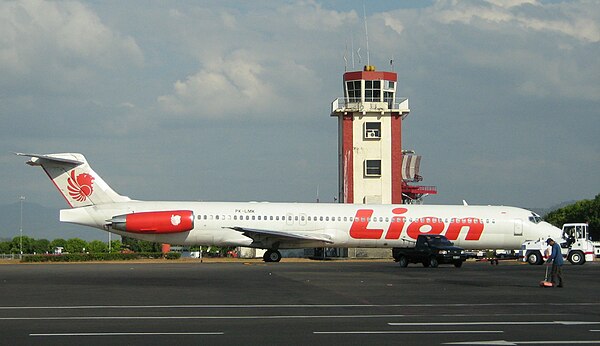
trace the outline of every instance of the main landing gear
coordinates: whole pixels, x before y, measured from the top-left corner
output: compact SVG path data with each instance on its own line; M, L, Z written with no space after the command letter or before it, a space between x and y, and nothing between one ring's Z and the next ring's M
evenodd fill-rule
M280 252L277 250L267 250L263 256L264 263L265 262L278 262L280 261L282 257Z

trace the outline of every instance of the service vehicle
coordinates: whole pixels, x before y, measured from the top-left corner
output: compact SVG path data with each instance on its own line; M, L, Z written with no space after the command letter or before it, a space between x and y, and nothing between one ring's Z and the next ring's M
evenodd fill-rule
M392 249L393 259L399 263L401 267L406 267L410 263L421 263L426 267L430 267L434 268L441 264L453 264L456 268L461 267L466 258L466 253L464 249L456 246L443 235L431 234L422 234L418 236L414 247L396 247Z
M587 261L593 261L595 257L594 248L594 243L589 239L588 230L588 224L584 223L568 223L563 225L562 230L562 235L561 239L554 239L561 247L562 255L570 262L575 265L582 265ZM545 237L540 239L524 242L521 247L522 259L532 265L540 265L548 258L551 253L551 247L547 245Z

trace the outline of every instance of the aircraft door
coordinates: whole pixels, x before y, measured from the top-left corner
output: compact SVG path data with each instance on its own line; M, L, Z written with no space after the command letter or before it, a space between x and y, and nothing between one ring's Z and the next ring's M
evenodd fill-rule
M307 215L305 214L300 214L300 218L299 221L301 222L299 222L301 226L305 226L307 223Z
M514 224L514 236L522 236L523 234L523 224L521 219L515 219Z

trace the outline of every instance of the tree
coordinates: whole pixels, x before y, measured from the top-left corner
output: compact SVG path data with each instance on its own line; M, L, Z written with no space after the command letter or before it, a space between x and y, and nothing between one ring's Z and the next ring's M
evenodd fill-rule
M119 240L113 240L109 243L111 244L110 251L112 253L118 253L121 251L122 247L122 242Z
M33 253L40 254L44 254L53 250L50 245L50 241L46 239L38 239L40 240L35 240L33 241L33 245L32 247Z
M0 253L5 254L7 254L11 252L11 242L9 241L2 241L4 242L0 242Z
M108 252L108 247L107 243L104 242L99 240L94 240L90 242L89 241L87 249L85 249L91 253L104 253Z
M151 242L123 236L122 239L123 245L135 252L161 252L163 246L159 243Z
M65 251L71 253L82 253L87 246L88 246L87 242L79 238L72 238L67 240L65 245L64 248Z
M21 249L21 244L22 246L22 250L24 254L34 253L33 252L33 247L34 239L27 236L15 236L11 242L11 253L15 253L16 254L20 253Z
M51 250L53 250L57 247L61 247L63 248L65 247L67 242L66 240L61 238L57 238L57 239L52 240L50 244Z

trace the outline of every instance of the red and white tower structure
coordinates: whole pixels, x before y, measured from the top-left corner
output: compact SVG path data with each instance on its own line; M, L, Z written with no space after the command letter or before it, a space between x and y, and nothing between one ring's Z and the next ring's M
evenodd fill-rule
M372 204L398 204L418 200L424 195L437 193L434 186L409 186L408 181L420 181L418 173L420 158L413 153L403 152L402 145L402 121L409 113L408 98L397 98L397 76L395 72L376 71L374 66L365 66L363 71L346 72L343 76L344 86L344 97L332 101L331 116L338 117L339 201L343 203Z

